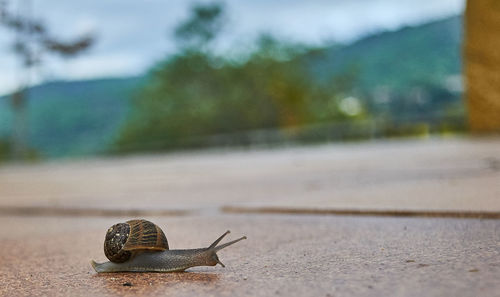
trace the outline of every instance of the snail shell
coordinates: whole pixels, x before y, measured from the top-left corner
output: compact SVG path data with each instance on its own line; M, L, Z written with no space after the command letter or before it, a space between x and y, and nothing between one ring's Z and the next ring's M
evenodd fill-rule
M104 250L106 255L110 261L102 263L91 261L92 267L99 273L122 272L175 272L184 271L189 268L199 266L214 266L218 264L224 267L217 255L217 252L242 240L246 239L246 236L221 244L219 244L224 237L231 232L227 231L213 242L211 245L205 248L169 250L167 239L162 230L154 224L145 220L132 220L124 223L116 224L109 228L106 234L104 246Z
M129 260L137 254L146 251L161 251L169 249L167 238L163 232L158 226L151 222L146 220L141 219L139 220L130 220L124 223L118 223L109 228L106 234L104 244L104 252L106 256L111 262L118 263L122 263Z

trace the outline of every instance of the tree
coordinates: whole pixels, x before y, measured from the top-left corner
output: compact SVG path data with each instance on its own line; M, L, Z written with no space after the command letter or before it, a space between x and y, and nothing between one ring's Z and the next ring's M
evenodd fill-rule
M210 50L210 46L220 32L224 10L220 4L206 4L193 6L190 17L176 28L175 37L179 45L180 53L167 57L150 71L149 81L134 99L132 103L131 113L115 143L115 151L155 151L223 145L228 143L242 145L251 143L257 138L252 135L271 135L270 129L275 131L284 127L291 137L296 126L337 120L343 116L337 106L340 91L339 84L322 85L312 79L308 72L308 63L303 54L311 49L304 46L284 42L265 34L256 41L256 50L239 60L230 60Z
M18 2L20 12L18 14L12 13L9 9L8 0L0 0L0 24L15 33L15 39L13 45L14 52L20 60L23 73L18 90L14 92L11 98L11 105L13 109L15 118L13 123L12 144L12 154L15 159L25 159L28 151L26 121L27 89L31 82L31 72L34 67L42 64L42 57L44 53L53 54L58 54L64 58L69 58L74 56L89 48L95 42L95 37L91 34L80 36L71 41L63 41L50 34L42 21L37 20L31 13L32 0L23 0Z
M221 3L212 3L210 4L197 4L192 7L191 11L191 15L185 22L180 24L174 31L174 35L178 43L181 47L181 50L189 52L194 51L206 51L209 44L217 35L222 27L224 19L223 20L224 8Z

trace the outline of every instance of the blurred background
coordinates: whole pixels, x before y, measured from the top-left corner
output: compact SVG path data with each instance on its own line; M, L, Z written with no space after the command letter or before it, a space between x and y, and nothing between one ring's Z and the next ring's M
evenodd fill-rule
M0 296L89 296L159 295L204 296L282 295L359 296L413 295L418 296L498 296L500 267L500 0L224 0L57 1L53 0L0 0L0 227L0 268ZM202 247L226 229L250 239L223 255L228 269L194 268L193 274L132 276L127 274L96 277L88 260L105 261L101 242L108 226L134 218L147 218L163 228L174 248ZM476 137L481 133L497 136Z
M414 1L379 0L250 1L150 1L131 3L120 1L86 1L74 6L71 2L28 0L2 0L1 4L0 51L0 161L31 160L226 147L258 147L367 140L396 137L425 137L465 133L467 124L463 97L462 54L464 0L423 1L416 6Z

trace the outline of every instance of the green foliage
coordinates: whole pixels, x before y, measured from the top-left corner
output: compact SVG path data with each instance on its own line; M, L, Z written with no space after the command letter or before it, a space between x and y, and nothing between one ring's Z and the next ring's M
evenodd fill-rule
M184 50L194 50L205 49L208 44L214 39L221 28L222 27L223 7L221 3L213 3L204 5L198 4L194 5L191 10L191 15L188 20L177 27L175 31L175 36L178 42Z
M0 164L7 161L11 160L13 155L13 151L12 146L9 140L7 139L1 139L0 137ZM21 156L23 160L28 161L34 162L39 160L40 159L40 155L38 151L32 148L27 148L23 155Z
M460 61L461 17L455 17L420 26L368 37L349 45L312 49L298 45L278 42L267 35L258 40L257 51L244 59L236 61L210 55L206 46L185 48L183 52L160 63L146 77L49 83L29 89L29 144L43 157L55 157L94 154L108 150L160 150L211 145L225 136L237 137L236 145L253 141L240 135L270 135L271 141L280 141L291 135L303 142L311 142L370 137L370 122L365 119L372 115L383 115L382 123L377 123L374 137L423 133L426 124L430 131L455 131L464 127L464 109L459 93L452 93L443 87L443 78L460 73ZM4 147L8 146L6 140L10 139L12 116L9 97L0 97L0 139L4 139ZM351 95L361 100L362 112L354 116L347 115L340 108L342 100ZM378 103L375 97L378 83L389 87L389 102ZM443 123L443 117L458 120ZM298 129L303 123L309 126ZM220 32L218 26L212 32Z
M375 117L382 117L393 122L397 125L403 121L409 122L410 127L417 118L421 121L434 122L437 117L455 122L460 118L462 123L452 124L457 127L464 127L464 113L461 90L450 88L448 80L460 77L461 69L462 16L456 16L413 27L406 27L393 32L384 32L372 35L346 46L335 45L307 53L302 57L309 66L309 74L326 84L331 76L346 70L355 72L357 76L353 76L355 88L354 93L365 101L368 113ZM387 135L395 134L389 131Z
M449 109L460 101L460 94L449 91L444 85L445 78L460 73L459 43L461 39L460 18L456 17L415 28L404 28L396 32L381 33L364 39L348 46L336 46L320 49L312 49L298 45L284 43L264 34L257 42L258 49L243 61L231 61L211 54L206 45L220 32L220 19L223 14L223 6L217 4L195 6L189 19L177 28L176 35L183 49L178 55L168 58L152 71L151 80L134 101L130 120L126 124L116 142L115 150L163 150L210 145L211 135L234 135L243 131L270 129L287 129L311 124L361 121L370 115L380 117L387 123L405 128L386 129L381 132L387 135L420 133L422 127L438 125L436 119L450 114ZM388 102L379 104L376 92L380 86L389 90ZM355 128L357 137L363 134L362 129Z
M327 80L332 74L340 73L346 69L357 69L359 75L356 84L358 88L365 90L372 90L378 86L386 86L400 92L419 83L432 84L441 83L447 76L461 73L462 16L455 16L413 27L406 27L393 32L384 32L368 36L346 46L335 45L313 52L305 57L309 64L310 73L319 79Z
M190 52L169 58L153 71L150 82L135 99L133 112L117 143L117 150L160 150L202 146L206 145L207 135L228 134L251 130L296 126L318 121L318 113L322 113L323 120L333 120L339 117L338 109L333 108L326 112L322 106L337 99L330 88L321 87L302 74L306 71L302 65L285 46L266 36L260 43L260 47L245 63L233 64L220 58L198 52Z
M10 145L8 141L0 139L0 163L2 163L4 161L8 160L9 156L10 158L11 150Z
M29 129L30 133L28 141L30 146L38 151L41 157L55 157L101 153L106 149L123 123L129 108L129 100L135 90L144 82L145 78L141 78L109 79L69 82L65 81L49 83L29 89L28 96L29 102L27 112L29 116ZM12 112L9 106L9 96L0 97L0 138L9 139L11 130Z
M223 8L221 4L194 5L190 17L178 26L175 33L182 50L179 54L169 58L153 70L149 83L134 101L132 114L116 143L116 150L164 150L185 147L207 146L207 136L252 130L296 126L316 121L318 117L315 112L320 104L331 100L334 95L329 88L321 87L304 75L306 71L302 62L296 58L301 48L279 42L268 36L263 36L258 42L259 48L244 62L232 63L222 57L215 57L208 49L209 42L215 38L220 30ZM323 117L335 118L336 110L332 110L331 114L326 113Z

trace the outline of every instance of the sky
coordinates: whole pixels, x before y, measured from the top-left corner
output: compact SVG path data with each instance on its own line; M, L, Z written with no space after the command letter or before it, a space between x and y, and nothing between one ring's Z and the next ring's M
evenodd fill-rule
M172 33L176 25L186 19L193 4L211 2L206 0L197 1L175 0L143 0L139 1L119 0L91 0L81 1L39 0L10 0L10 8L14 9L22 3L32 3L32 14L44 22L52 34L64 38L70 38L78 34L95 33L98 41L91 49L75 58L64 60L57 57L44 55L44 65L35 71L31 80L34 83L56 79L85 79L139 75L145 72L156 62L175 51ZM225 24L218 43L218 50L222 53L231 48L246 48L261 33L269 33L286 40L314 45L319 45L334 42L348 43L372 33L388 30L395 30L406 25L415 25L457 14L463 12L465 4L463 0L299 0L226 0L224 3L226 11ZM8 93L18 86L20 79L19 62L11 51L13 36L11 32L0 27L0 94Z

